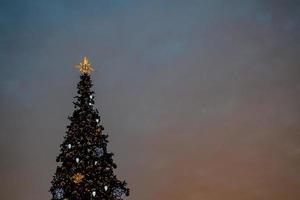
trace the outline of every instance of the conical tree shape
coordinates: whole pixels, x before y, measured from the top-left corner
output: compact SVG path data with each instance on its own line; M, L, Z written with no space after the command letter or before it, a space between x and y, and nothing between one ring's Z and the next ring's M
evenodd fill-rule
M75 96L74 106L75 110L70 118L71 124L67 128L63 143L61 144L60 153L56 160L59 164L53 177L52 184L50 191L52 194L52 200L120 200L129 195L129 190L126 186L126 182L117 180L113 170L117 167L112 158L113 153L108 153L107 150L108 136L102 133L103 127L100 123L100 118L98 110L93 108L94 102L94 92L91 91L92 83L89 72L85 70L81 71L80 82L78 83L77 90L78 96Z

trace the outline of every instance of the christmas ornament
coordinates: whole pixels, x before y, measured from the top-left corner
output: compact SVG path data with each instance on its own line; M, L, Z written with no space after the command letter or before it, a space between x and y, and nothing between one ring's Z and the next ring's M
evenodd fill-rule
M101 129L99 128L96 129L96 133L98 136L101 132Z
M61 188L57 188L59 189L54 190L54 194L53 195L54 199L62 199L64 196L64 190Z
M76 158L76 162L79 163L79 158Z
M93 198L94 197L96 196L96 192L94 190L92 193Z
M120 188L115 188L113 192L113 195L116 197L120 197L124 195L124 190Z
M96 119L97 124L99 121L99 119Z
M93 97L93 95L90 95L90 99L94 98Z
M102 148L96 147L95 149L95 153L97 157L101 157L102 156L104 152Z
M69 144L67 145L68 149L71 149L72 146L73 145Z
M77 173L72 176L73 182L77 184L81 183L85 176L80 173Z
M107 191L108 190L108 186L104 186L104 190Z
M94 72L94 70L91 65L91 64L88 59L87 57L84 57L82 62L78 65L76 65L77 69L78 67L81 74L90 74L93 70Z

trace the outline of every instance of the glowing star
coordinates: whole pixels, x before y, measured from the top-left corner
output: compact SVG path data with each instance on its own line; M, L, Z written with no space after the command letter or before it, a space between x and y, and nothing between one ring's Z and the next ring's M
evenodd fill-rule
M81 173L77 173L72 176L73 182L77 184L81 183L84 178L84 174L83 176Z
M77 69L78 67L80 72L82 74L89 74L95 70L92 68L92 66L87 57L84 57L82 62L78 65L76 65Z

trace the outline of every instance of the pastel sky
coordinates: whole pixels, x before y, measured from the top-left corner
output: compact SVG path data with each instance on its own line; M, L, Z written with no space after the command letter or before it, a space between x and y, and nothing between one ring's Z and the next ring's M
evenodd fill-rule
M131 190L129 200L300 200L300 1L294 0L201 0L76 0L0 0L0 57L1 61L0 94L1 123L0 128L0 199L19 200L33 200L50 199L50 182L56 167L55 159L58 154L68 123L67 116L73 112L73 98L76 93L76 85L79 80L79 73L74 67L85 56L89 57L96 71L92 75L96 97L96 107L101 111L102 123L110 139L109 150L115 153L114 159L118 166L117 175L127 181Z

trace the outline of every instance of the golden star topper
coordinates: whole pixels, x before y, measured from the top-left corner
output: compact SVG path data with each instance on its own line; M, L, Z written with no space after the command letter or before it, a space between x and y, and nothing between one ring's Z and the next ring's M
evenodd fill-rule
M82 183L82 179L83 180L85 176L80 173L77 173L73 175L72 178L74 183L79 184L81 181Z
M78 67L80 72L82 74L89 74L95 70L92 68L92 66L87 57L84 57L82 61L79 65L76 65L77 69Z

